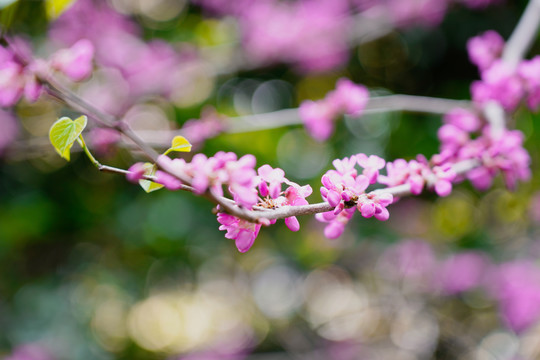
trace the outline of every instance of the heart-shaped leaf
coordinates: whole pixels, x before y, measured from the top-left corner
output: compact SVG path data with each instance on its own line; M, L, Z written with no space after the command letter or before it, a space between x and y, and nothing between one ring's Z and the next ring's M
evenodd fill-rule
M139 182L140 186L148 193L158 190L164 187L163 185L154 182L149 180L141 179ZM157 169L156 165L151 163L145 163L144 162L143 167L145 170L144 175L153 176L155 173Z
M163 154L165 155L173 151L182 152L190 152L192 147L192 146L187 139L182 136L175 136L171 143L171 147Z
M72 120L67 117L63 117L56 121L52 126L49 133L49 137L52 144L61 157L65 158L68 162L70 159L70 150L73 144L80 135L86 126L87 122L87 117L83 115L75 120Z

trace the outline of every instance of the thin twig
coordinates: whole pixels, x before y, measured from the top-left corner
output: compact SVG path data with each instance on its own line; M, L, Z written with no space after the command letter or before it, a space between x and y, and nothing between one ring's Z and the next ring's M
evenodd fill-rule
M396 111L406 111L424 113L444 114L455 108L463 108L472 109L473 107L470 101L437 98L409 95L390 95L370 98L363 113L367 114ZM231 133L235 133L264 130L293 125L303 124L297 108L291 108L267 113L245 116L233 117L226 120L226 132Z
M521 18L507 42L503 52L502 59L515 68L523 58L535 39L537 35L538 28L540 23L540 0L530 0Z

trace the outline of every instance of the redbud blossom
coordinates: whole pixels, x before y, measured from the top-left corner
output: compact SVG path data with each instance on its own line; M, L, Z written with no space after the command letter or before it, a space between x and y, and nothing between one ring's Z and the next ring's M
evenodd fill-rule
M220 224L219 230L226 230L225 238L236 240L234 241L238 250L243 253L248 251L252 246L258 234L261 227L261 224L252 223L225 213L218 213L217 219Z
M355 84L347 79L343 78L338 80L335 90L328 93L324 99L315 102L310 100L302 102L299 109L299 116L303 121L309 134L318 141L323 141L329 138L334 130L334 122L338 117L343 115L360 116L362 113L369 99L369 92L364 86Z
M497 32L490 30L482 34L468 40L467 44L467 48L470 60L473 64L477 65L480 70L484 70L490 67L494 61L500 58L504 47L504 40Z
M144 164L139 162L134 164L128 169L128 173L126 175L127 180L133 183L137 183L139 180L143 179L146 169L145 170Z
M65 74L69 78L74 81L82 81L90 75L92 71L92 62L94 54L94 46L88 39L81 39L68 49L63 49L54 54L51 59L51 67Z

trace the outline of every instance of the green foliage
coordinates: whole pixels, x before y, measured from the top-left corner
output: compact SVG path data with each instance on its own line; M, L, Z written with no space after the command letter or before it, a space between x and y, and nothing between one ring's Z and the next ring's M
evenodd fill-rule
M192 146L187 139L182 136L175 136L172 141L171 143L171 147L165 151L164 155L166 155L173 151L178 152L190 152L192 147Z
M49 138L53 146L60 156L70 162L70 150L73 144L81 134L87 123L87 117L83 115L75 120L72 120L67 117L62 117L53 124L49 132Z

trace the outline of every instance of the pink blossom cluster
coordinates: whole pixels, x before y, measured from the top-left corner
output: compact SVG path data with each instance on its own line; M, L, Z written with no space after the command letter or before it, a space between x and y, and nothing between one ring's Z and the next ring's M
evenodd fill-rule
M239 21L243 38L244 49L253 60L264 63L285 62L295 64L305 71L322 71L332 69L346 62L348 57L348 46L345 34L351 20L347 13L348 9L345 1L328 0L285 2L279 2L272 0L258 0L240 14Z
M251 209L256 205L263 208L272 209L288 206L299 206L309 204L305 198L311 194L312 190L309 185L301 186L287 179L283 170L266 165L261 166L255 171L256 158L252 155L246 155L240 158L234 153L220 151L210 158L203 154L196 154L189 163L182 159L171 159L163 154L158 160L158 165L169 172L156 170L154 181L171 190L177 190L182 187L182 183L177 177L173 176L168 172L178 174L192 186L195 193L202 194L208 191L221 198L224 194L223 187L226 186L236 205ZM251 248L258 234L262 224L267 225L275 224L276 220L268 220L262 219L256 224L225 213L219 212L217 219L221 225L219 229L227 231L225 238L234 239L239 252L245 252ZM136 163L128 170L127 179L132 182L136 182L143 178L146 172L144 164ZM285 218L285 223L290 230L298 231L300 226L296 216ZM289 185L286 189L282 191L283 184Z
M379 170L384 167L385 161L381 158L374 155L368 157L364 154L360 154L347 158L333 160L334 170L329 170L322 178L321 194L324 200L334 207L333 211L315 215L317 220L328 223L324 231L325 236L331 239L337 238L343 233L345 226L352 217L356 209L366 218L374 217L382 221L389 219L389 213L386 207L393 202L393 196L389 193L365 192L369 185L375 183L379 175ZM356 169L357 164L363 167L363 172L359 175Z
M434 163L451 163L471 159L480 160L482 165L468 172L466 176L478 190L485 190L491 186L494 177L501 171L506 186L511 189L515 188L517 180L527 180L531 177L530 167L530 156L523 147L524 137L522 131L502 129L498 131L493 131L491 126L487 125L473 112L463 109L456 109L445 115L444 120L445 124L438 130L438 136L441 142L441 153L433 157Z
M217 196L224 196L223 186L227 185L229 191L233 196L235 202L240 205L249 208L256 204L258 200L256 188L256 173L255 169L256 160L253 155L246 155L240 158L234 153L220 151L210 158L201 153L197 154L192 158L191 162L187 162L183 159L171 159L163 154L158 160L158 165L163 168L168 169L173 169L178 173L189 179L190 184L193 188L195 193L200 194L210 191ZM171 181L164 171L156 174L156 182L161 183L168 188L172 190L178 189L179 187L176 181Z
M432 167L424 156L419 155L416 160L407 161L403 159L398 159L392 162L386 163L386 175L380 175L378 182L389 187L405 184L410 185L410 190L413 195L420 195L426 185L430 185L439 196L448 196L452 190L452 181L456 178L456 174L450 163L446 163Z
M285 206L292 206L309 205L305 198L313 192L309 185L301 186L286 179L283 170L278 168L273 169L270 165L263 165L258 170L258 187L260 196L258 206L271 209L278 208ZM258 234L262 224L267 226L276 223L275 219L264 221L258 224L249 222L231 215L219 212L217 220L221 225L218 229L227 231L225 238L234 239L237 249L241 252L246 252L251 248ZM296 216L285 218L285 225L292 231L298 231L300 226ZM285 183L289 185L286 190L282 192L282 184Z
M441 22L449 7L457 3L472 8L480 8L501 2L501 0L332 0L305 0L291 1L269 0L239 0L235 1L219 0L193 0L196 4L200 5L210 12L224 16L233 16L237 19L242 35L244 48L251 59L261 63L285 62L299 65L300 69L306 71L314 71L329 70L341 65L346 61L349 46L347 37L342 35L354 32L355 23L363 20L356 13L369 18L388 20L398 27L422 26L435 26Z
M516 331L523 331L540 320L540 269L536 264L531 261L522 260L503 264L496 269L492 274L492 281L490 289L494 297L498 300L500 309L503 319L507 326Z
M89 41L83 39L74 44L71 48L63 49L58 51L51 56L49 61L45 61L40 59L34 60L30 60L31 54L26 44L19 40L14 40L15 45L11 48L0 47L0 106L5 107L9 107L14 105L20 100L23 95L28 101L33 102L39 98L42 90L42 86L38 78L39 75L47 74L51 70L55 70L63 74L73 81L79 81L83 80L89 76L92 70L93 47ZM19 52L11 49L16 48Z
M348 58L348 41L345 35L352 24L352 19L349 13L349 7L348 0L301 0L297 1L253 0L228 1L220 0L197 0L196 2L212 12L222 15L233 15L237 19L241 32L243 47L251 61L264 64L280 62L290 63L296 66L302 71L323 71L330 70L345 63Z
M323 100L315 101L307 100L301 103L299 110L299 115L305 125L307 131L313 138L319 141L323 141L329 138L334 131L334 122L341 115L360 116L365 108L369 99L369 91L362 85L356 84L345 78L337 80L336 89L328 93Z
M479 252L473 251L468 251L452 255L444 259L438 259L433 249L427 242L417 239L407 239L386 250L381 259L381 263L387 276L398 279L416 282L425 286L425 290L434 291L447 295L454 295L469 291L486 284L491 266L487 258Z
M470 60L479 67L481 75L481 81L475 81L471 86L472 97L475 102L483 105L490 101L497 101L508 111L514 111L524 99L530 110L536 110L540 104L540 55L530 60L522 60L517 67L500 59L504 45L504 41L500 35L493 31L488 31L469 40L467 45Z
M430 245L422 240L412 239L403 241L387 250L380 260L381 269L389 276L401 280L417 283L426 287L424 291L435 291L443 295L458 295L468 291L482 290L497 302L502 320L511 329L518 332L525 330L540 321L540 268L534 262L527 260L515 260L499 264L494 264L484 255L475 251L467 251L449 256L443 259L438 259Z
M169 44L161 40L153 40L147 43L142 40L140 27L129 17L117 12L109 6L106 1L78 0L51 25L50 36L55 42L69 46L82 39L88 39L95 48L95 60L100 69L100 83L97 90L91 87L84 88L82 96L103 111L119 116L123 115L139 98L150 95L173 97L185 84L186 78L183 66L192 61L191 54L187 60L182 53L176 50ZM104 81L109 86L103 86Z

